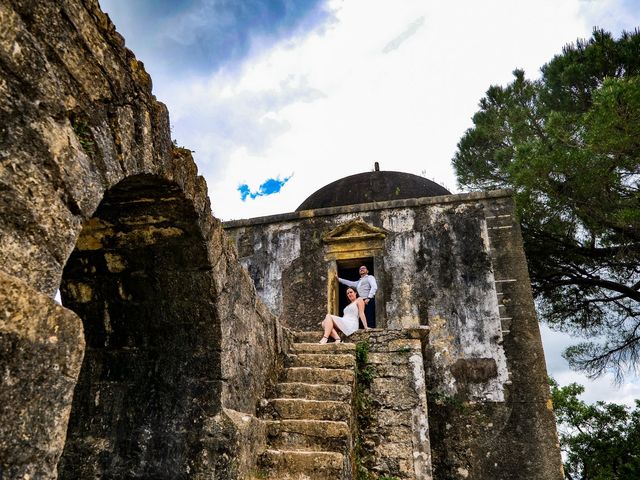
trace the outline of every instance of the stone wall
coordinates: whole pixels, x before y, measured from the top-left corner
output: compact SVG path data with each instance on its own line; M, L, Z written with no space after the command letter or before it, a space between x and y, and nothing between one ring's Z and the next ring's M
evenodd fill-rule
M432 476L427 399L427 391L423 366L422 345L428 338L428 329L424 327L417 329L380 331L367 334L359 332L353 335L359 354L358 391L355 403L359 428L357 442L360 446L358 464L377 477L431 480Z
M0 2L0 299L0 358L3 375L0 438L0 469L7 478L57 478L81 478L142 476L168 478L236 478L247 474L264 439L254 415L257 403L276 374L289 337L257 298L251 281L237 261L234 245L227 240L218 220L212 217L205 181L198 173L189 151L172 146L167 110L153 95L149 77L95 0L27 1ZM64 307L54 305L52 297L60 287Z
M340 258L372 257L380 290L376 299L378 326L394 329L430 328L429 341L423 344L424 369L428 391L430 431L434 478L466 479L521 478L560 479L561 465L553 414L550 407L545 364L520 234L509 191L494 191L329 208L224 223L227 231L235 238L241 262L245 265L266 305L292 329L317 330L319 321L332 306L332 292L336 288L331 277ZM349 245L340 251L333 242Z
M84 345L81 320L71 311L62 307L49 297L36 291L21 280L0 272L0 364L2 371L0 390L0 478L55 478L58 459L65 443L66 429L74 386L80 370Z

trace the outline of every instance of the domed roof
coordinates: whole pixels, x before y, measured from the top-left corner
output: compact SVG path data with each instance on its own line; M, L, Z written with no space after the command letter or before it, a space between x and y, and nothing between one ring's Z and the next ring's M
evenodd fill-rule
M451 195L449 191L440 185L423 177L408 173L393 171L380 171L376 170L344 177L321 188L308 197L295 211L373 202L389 201L393 200L443 195Z

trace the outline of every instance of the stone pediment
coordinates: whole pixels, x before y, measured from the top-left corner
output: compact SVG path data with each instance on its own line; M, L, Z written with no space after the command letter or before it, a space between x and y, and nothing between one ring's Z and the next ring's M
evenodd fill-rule
M323 236L323 240L325 244L325 259L330 260L371 257L382 250L386 234L385 230L368 224L359 219L340 225Z
M328 244L342 242L364 241L373 240L380 240L385 238L386 234L385 230L368 224L361 220L353 220L353 221L340 225L323 236L323 241Z

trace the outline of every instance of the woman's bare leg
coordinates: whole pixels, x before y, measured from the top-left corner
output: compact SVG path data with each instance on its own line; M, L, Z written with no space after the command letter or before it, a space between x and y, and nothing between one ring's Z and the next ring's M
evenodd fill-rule
M330 336L335 340L340 340L340 337L337 331L334 326L330 334Z
M322 322L322 326L324 330L323 337L320 341L320 343L326 343L327 340L331 334L334 329L334 325L331 316L327 314L325 318Z

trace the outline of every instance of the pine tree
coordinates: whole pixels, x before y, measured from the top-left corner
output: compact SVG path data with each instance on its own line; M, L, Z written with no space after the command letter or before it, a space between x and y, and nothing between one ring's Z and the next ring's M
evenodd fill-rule
M539 80L528 80L520 69L514 72L514 81L505 87L491 86L480 103L480 109L473 117L474 126L461 139L453 161L460 187L471 189L513 188L534 291L541 316L551 327L595 339L570 348L565 354L572 365L595 377L610 369L620 380L626 371L635 370L640 354L640 198L638 189L640 176L640 30L623 34L616 40L607 32L596 30L588 41L578 40L544 66Z

